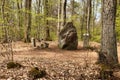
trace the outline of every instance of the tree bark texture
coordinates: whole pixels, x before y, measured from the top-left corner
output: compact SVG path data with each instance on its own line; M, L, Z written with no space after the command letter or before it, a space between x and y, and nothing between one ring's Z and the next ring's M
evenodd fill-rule
M45 36L46 34L45 39L46 40L48 41L51 40L50 35L49 23L47 19L49 16L49 1L47 0L45 0L44 5L44 13L45 17L44 15L45 19L45 26L46 24L45 31Z
M66 23L66 12L67 0L62 0L62 9L61 18L62 20L61 27L60 31Z
M102 8L103 6L102 11L102 35L101 39L102 37L101 42L101 50L99 54L99 60L103 63L110 64L114 64L118 63L117 48L116 38L115 25L116 11L116 0L102 0L103 4L102 2L103 5Z
M30 37L31 27L31 6L32 0L25 0L25 11L26 9L25 16L25 34L24 39L25 37L24 41L26 42L30 42L31 41Z

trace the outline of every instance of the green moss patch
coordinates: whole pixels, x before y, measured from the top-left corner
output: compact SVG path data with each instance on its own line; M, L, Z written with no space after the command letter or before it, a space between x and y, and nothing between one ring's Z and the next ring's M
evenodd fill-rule
M21 68L23 66L21 64L14 62L8 62L7 65L7 69L17 68Z
M35 68L30 68L32 69L28 72L28 76L32 78L33 79L41 78L45 77L47 73L46 72L45 70L39 70L39 68L37 67L33 67Z

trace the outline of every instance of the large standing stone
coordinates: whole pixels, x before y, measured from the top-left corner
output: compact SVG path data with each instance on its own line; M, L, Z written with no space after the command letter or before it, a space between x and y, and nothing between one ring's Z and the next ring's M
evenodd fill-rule
M66 24L60 32L59 35L59 47L62 49L73 50L77 49L78 44L78 40L77 33L76 29L72 22L70 22L66 23Z

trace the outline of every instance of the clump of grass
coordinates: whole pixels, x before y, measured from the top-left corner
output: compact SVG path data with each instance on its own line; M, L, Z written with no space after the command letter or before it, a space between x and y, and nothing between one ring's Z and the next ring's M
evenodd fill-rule
M35 68L30 68L32 69L28 72L28 76L32 78L32 79L36 79L45 77L47 73L46 72L43 68L43 70L39 70L39 68L37 67L33 67Z
M7 65L7 69L17 68L21 68L23 66L21 64L13 62L8 62Z

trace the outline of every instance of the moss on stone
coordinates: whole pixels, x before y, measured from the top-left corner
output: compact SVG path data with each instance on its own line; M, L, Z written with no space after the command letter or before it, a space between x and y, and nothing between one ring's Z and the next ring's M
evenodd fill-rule
M45 70L39 70L39 68L37 67L33 67L35 68L31 68L31 70L30 70L28 75L30 75L28 76L34 79L41 78L43 78L45 75L46 77L46 73L47 74Z

